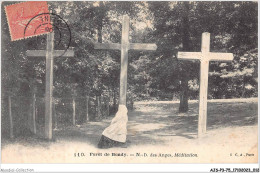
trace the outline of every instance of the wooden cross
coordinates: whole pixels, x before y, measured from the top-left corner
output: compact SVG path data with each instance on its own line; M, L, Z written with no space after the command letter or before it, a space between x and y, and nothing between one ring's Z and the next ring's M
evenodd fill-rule
M46 57L46 79L45 98L45 138L50 139L48 140L52 139L52 104L53 96L52 98L53 88L53 61L54 57L58 57L62 54L62 57L73 57L74 55L74 51L72 50L67 50L63 55L64 50L54 50L54 32L51 32L47 34L47 44L46 51L44 50L27 50L26 52L27 56L32 57Z
M123 18L122 27L122 31L121 44L115 43L110 43L106 44L100 43L95 43L94 46L95 49L112 49L121 50L121 62L120 81L120 92L119 105L126 105L127 84L127 77L128 57L128 52L130 49L137 50L156 50L157 48L156 44L149 44L133 43L129 43L129 17L126 15L124 15Z
M206 133L207 113L207 102L208 82L209 61L232 61L233 59L233 54L231 53L216 53L210 52L210 33L206 32L202 34L202 37L201 52L178 52L178 53L177 57L180 59L189 60L193 59L200 60L200 85L199 108L198 127L198 137L199 137Z

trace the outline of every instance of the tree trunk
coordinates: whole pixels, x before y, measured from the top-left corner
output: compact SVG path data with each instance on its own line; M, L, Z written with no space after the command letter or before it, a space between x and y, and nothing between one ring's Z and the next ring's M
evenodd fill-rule
M13 127L13 122L12 109L11 96L8 96L8 102L9 110L9 114L10 128L10 138L13 139L14 138Z
M99 25L97 29L98 31L98 42L101 43L102 43L102 25L103 24Z
M116 89L114 87L113 94L113 106L115 110L116 107Z
M54 129L58 129L58 120L56 112L56 105L54 100L53 105L53 109L54 123Z
M76 111L75 98L73 98L72 102L73 112L73 116L72 121L74 127L76 124Z
M243 81L242 94L241 95L243 99L245 96L245 90L246 92L245 87L246 82L245 77L243 77Z
M98 42L101 43L102 43L102 32L103 24L103 20L105 16L106 11L104 9L104 4L101 0L99 6L100 4L100 6L98 10L98 18L97 16L98 24L97 28L98 32Z
M186 78L184 78L181 83L180 99L179 113L180 112L187 112L188 110L188 79Z
M86 124L89 120L89 97L87 94L86 99Z
M97 119L101 119L101 107L100 104L101 106L100 101L100 97L102 96L96 96L96 117Z
M107 118L110 114L110 93L107 100Z
M32 105L32 118L33 130L33 134L36 134L36 125L35 112L36 112L35 107L36 97L34 92L33 96Z
M188 68L189 63L185 62L182 66L181 74L182 74L181 78L180 97L180 101L179 112L187 112L188 110L188 86L189 74L189 70L188 72L189 66ZM182 35L183 51L190 51L190 47L189 32L189 21L188 17L189 9L189 2L183 2L184 6L183 21L183 31Z

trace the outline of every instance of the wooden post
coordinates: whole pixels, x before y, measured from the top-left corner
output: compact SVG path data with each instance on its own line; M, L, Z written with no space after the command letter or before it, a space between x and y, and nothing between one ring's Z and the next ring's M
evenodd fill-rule
M120 92L119 105L126 105L127 85L127 78L128 58L128 52L130 49L137 50L156 50L157 48L156 44L147 44L133 43L129 43L129 17L126 15L123 16L122 26L122 30L121 45L116 43L102 44L104 43L97 43L93 46L95 46L95 49L114 49L121 50L121 61L120 80Z
M210 33L202 33L202 37L201 52L178 52L178 58L182 60L183 59L189 60L194 59L200 60L201 61L200 66L200 89L199 106L198 127L198 137L200 137L204 134L206 133L207 119L207 102L208 82L209 62L210 61L228 61L233 60L233 54L231 53L216 53L210 52Z
M33 134L36 134L36 110L35 106L36 98L35 93L33 94L32 103L32 118L33 130Z
M198 135L199 137L206 133L207 119L207 102L208 84L208 79L209 63L208 56L210 49L210 34L208 33L203 33L202 36L201 53L200 74L200 91L199 104L199 108Z
M11 96L8 96L8 100L9 112L10 128L10 138L13 139L14 138L13 131L13 124L12 109Z
M44 50L27 50L26 52L27 56L34 57L41 57L45 56L46 58L46 72L45 99L45 138L49 140L53 139L52 138L52 104L53 76L53 58L62 55L62 57L73 57L74 55L74 51L72 50L67 50L63 55L61 54L65 51L63 50L54 50L54 32L51 32L47 34L47 44L46 51Z
M94 44L95 49L114 49L121 50L121 60L120 79L120 93L119 104L119 108L122 107L122 109L125 105L127 107L126 103L127 93L127 78L128 58L128 52L130 49L139 50L156 50L157 48L156 44L147 44L133 43L129 43L129 17L126 15L123 16L122 27L122 31L121 44L113 43L106 44L100 43L98 43ZM126 123L121 124L123 122L119 121L111 126L124 126L123 130L124 129L127 129L127 120L126 118ZM109 133L113 134L114 133L110 131ZM121 115L123 116L127 116L127 114L125 115ZM117 111L121 111L120 109Z
M73 96L73 104L72 102L73 108L73 124L75 127L76 123L76 110L75 99Z
M50 140L51 138L52 140L52 106L53 100L52 102L53 96L52 98L53 90L53 59L54 41L54 33L52 32L48 34L47 35L47 40L46 59L46 77L45 96L45 137Z
M128 59L129 41L129 17L127 16L123 16L122 29L121 47L121 63L120 80L120 90L119 105L126 105L127 84L127 77Z
M86 99L86 124L89 120L89 97L87 94Z

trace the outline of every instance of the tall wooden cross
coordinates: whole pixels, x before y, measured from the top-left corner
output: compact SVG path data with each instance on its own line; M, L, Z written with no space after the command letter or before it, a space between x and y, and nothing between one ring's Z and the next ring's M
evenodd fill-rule
M133 43L129 43L129 17L126 15L124 15L123 18L122 27L122 31L121 44L115 43L110 43L106 44L100 43L95 43L94 46L95 49L112 49L121 50L121 62L120 81L120 92L119 105L126 105L127 84L127 77L128 57L128 52L130 49L137 50L156 50L157 48L156 44L149 44Z
M201 52L178 52L177 58L187 60L197 59L195 60L200 60L200 83L199 104L199 108L198 127L198 137L202 136L206 132L207 116L207 102L208 82L209 61L229 61L233 60L233 54L231 53L216 53L210 52L210 33L206 32L202 34L202 37Z
M52 115L53 85L53 61L54 57L58 57L62 54L62 57L73 57L74 55L74 51L72 50L67 50L63 55L64 50L54 50L54 32L51 32L47 34L47 45L46 50L27 50L26 54L30 57L46 57L46 78L45 97L45 138L49 140L52 139Z

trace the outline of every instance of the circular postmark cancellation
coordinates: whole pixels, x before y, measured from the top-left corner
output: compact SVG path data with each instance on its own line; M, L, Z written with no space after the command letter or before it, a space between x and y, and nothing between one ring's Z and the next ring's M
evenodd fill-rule
M60 57L64 55L69 48L70 47L71 39L71 31L68 24L63 18L58 15L54 13L41 13L31 18L27 24L26 25L24 31L24 38L25 38L31 35L34 36L39 36L36 41L37 47L41 45L46 45L47 41L46 37L43 37L40 35L47 34L53 31L54 35L54 46L55 50L63 50L58 52L61 52L55 57ZM37 23L37 25L34 24Z

